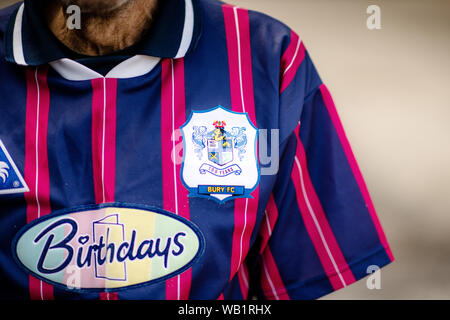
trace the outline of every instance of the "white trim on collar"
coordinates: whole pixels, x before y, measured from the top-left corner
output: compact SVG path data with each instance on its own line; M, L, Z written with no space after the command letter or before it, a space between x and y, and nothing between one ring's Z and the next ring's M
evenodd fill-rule
M16 63L20 65L27 65L24 55L22 37L22 25L23 21L24 3L22 3L18 10L16 15L15 20L13 31L13 56Z
M192 0L185 0L185 17L182 37L181 39L179 48L175 58L179 58L184 57L189 49L192 42L194 27L194 11L193 7Z
M136 55L118 64L104 76L74 60L66 58L60 59L49 63L57 73L58 73L65 79L73 81L82 81L100 78L114 78L121 79L132 78L144 75L152 71L162 58L143 55Z

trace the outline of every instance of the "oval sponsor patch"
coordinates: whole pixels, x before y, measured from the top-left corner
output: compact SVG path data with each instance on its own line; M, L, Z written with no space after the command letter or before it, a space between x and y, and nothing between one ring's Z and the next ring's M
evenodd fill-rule
M75 290L86 290L101 291L105 289L117 290L168 279L186 270L202 255L204 248L204 238L198 227L188 220L168 212L150 207L120 204L104 204L56 212L36 220L22 228L16 236L13 243L13 254L17 262L30 273L36 277L52 284Z

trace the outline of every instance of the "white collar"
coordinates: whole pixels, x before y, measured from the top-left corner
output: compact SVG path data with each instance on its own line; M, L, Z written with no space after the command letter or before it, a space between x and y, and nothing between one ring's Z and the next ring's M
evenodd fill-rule
M162 58L142 55L136 55L118 64L104 76L76 61L66 58L60 59L49 63L54 70L65 79L73 81L79 81L90 80L100 78L115 78L119 79L132 78L144 75L152 71Z

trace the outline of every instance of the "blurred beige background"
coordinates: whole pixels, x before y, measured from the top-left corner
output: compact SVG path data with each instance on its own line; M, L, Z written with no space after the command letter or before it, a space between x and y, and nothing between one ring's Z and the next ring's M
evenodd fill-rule
M323 299L450 299L450 58L450 0L276 0L230 0L227 2L266 13L290 25L303 39L321 75L334 97L338 109L395 256L397 261L381 270L381 290L368 290L364 279ZM368 5L378 5L381 9L381 30L367 30L366 19L370 16L366 12ZM0 8L16 0L0 0Z

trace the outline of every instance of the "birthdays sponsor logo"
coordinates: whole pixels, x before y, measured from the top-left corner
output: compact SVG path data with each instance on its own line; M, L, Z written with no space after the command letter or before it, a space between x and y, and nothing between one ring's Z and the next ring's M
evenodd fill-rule
M156 282L175 276L193 265L202 254L204 249L204 238L197 226L185 219L165 211L149 207L119 204L105 204L57 212L39 219L24 227L16 236L13 243L13 254L16 260L26 271L39 278L52 284L72 289L98 291L109 289L119 290L123 288ZM73 274L77 274L76 285L73 285Z

